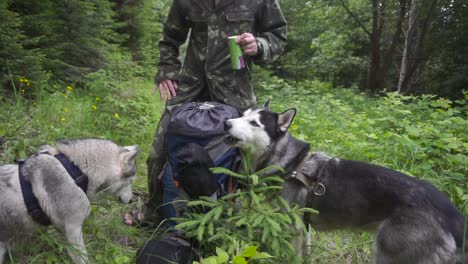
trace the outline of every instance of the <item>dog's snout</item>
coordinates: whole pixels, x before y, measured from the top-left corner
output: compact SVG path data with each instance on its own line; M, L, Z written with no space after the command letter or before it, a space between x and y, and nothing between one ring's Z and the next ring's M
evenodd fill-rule
M119 196L120 203L121 202L125 204L129 204L133 202L133 198L129 198L124 196Z
M231 122L230 120L226 120L224 123L224 131L228 131L232 126Z

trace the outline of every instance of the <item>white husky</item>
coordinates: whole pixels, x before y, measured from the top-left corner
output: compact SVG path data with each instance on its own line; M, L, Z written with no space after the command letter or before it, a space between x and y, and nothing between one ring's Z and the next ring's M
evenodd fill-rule
M83 240L82 225L89 213L91 202L98 192L112 193L124 203L129 203L132 198L132 185L136 172L136 158L139 152L137 145L122 148L109 140L89 139L81 140L64 140L56 142L55 147L47 145L41 147L37 153L19 164L13 164L0 166L0 264L2 264L8 242L15 239L24 239L34 234L37 228L42 227L29 209L31 203L26 204L27 195L23 196L25 183L28 182L42 214L42 219L46 218L50 224L66 237L67 241L74 245L77 250L69 250L69 254L75 263L88 263L87 254ZM76 179L71 175L78 173L80 177Z

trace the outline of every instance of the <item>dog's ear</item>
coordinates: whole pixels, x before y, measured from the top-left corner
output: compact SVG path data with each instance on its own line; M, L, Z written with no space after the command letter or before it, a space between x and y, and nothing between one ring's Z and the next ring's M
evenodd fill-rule
M264 103L263 108L265 108L269 109L270 99L269 99Z
M279 127L282 132L286 132L291 124L294 118L296 113L296 109L294 108L292 108L278 115L278 121L277 123Z
M132 145L134 146L129 146L123 147L121 152L120 154L121 160L128 162L126 163L131 163L138 155L141 151L138 146L139 145Z
M125 178L131 177L135 175L137 171L136 162L136 158L140 152L140 148L136 145L131 146L121 147L120 158L120 162L122 177Z

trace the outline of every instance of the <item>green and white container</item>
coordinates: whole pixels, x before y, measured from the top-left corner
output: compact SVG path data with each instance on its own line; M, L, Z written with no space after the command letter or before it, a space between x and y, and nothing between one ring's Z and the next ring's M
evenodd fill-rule
M245 68L245 63L242 50L239 44L236 43L236 38L237 40L238 36L230 36L229 38L228 36L229 44L229 49L230 53L231 65L232 69L240 70L241 69Z

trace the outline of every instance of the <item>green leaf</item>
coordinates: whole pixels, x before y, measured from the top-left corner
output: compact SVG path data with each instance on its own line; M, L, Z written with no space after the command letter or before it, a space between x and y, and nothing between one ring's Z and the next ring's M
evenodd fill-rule
M191 220L193 221L187 221L177 224L176 227L178 229L182 229L191 228L196 226L199 225L200 221L196 220Z
M260 225L263 221L265 217L263 216L265 215L259 215L258 217L254 219L252 226L252 227L256 227Z
M458 196L462 197L464 194L464 193L463 189L457 186L454 186L455 189L458 195Z
M115 257L114 262L117 264L123 264L128 263L130 262L130 258L127 256L121 256L116 258Z
M218 264L217 259L218 258L214 256L210 256L210 257L203 259L202 263L205 264Z
M233 260L233 264L247 264L247 262L244 257L240 256L235 256Z
M223 207L219 206L218 207L214 209L214 215L213 219L215 220L219 220L220 217L223 211Z
M254 174L252 175L251 176L252 183L254 186L258 185L259 179L258 175Z
M278 170L279 172L283 173L285 172L283 168L277 165L271 165L267 167L256 172L256 174L262 175L262 174L267 172L272 171Z
M216 247L216 252L218 256L218 259L217 260L219 264L227 263L227 262L229 258L228 254L227 253L227 252L222 249L218 247Z
M303 213L319 214L319 211L316 210L311 208L300 208L299 211Z
M291 209L289 204L284 198L280 197L278 197L278 199L283 207L289 212Z
M412 126L407 126L406 128L405 126L406 132L407 130L408 135L415 137L419 137L420 135L423 131L424 130L418 127Z
M256 254L258 246L247 246L244 250L242 254L242 257L245 257L250 258L254 256Z
M279 224L276 221L269 217L267 217L266 220L270 225L274 231L279 232L281 232L281 228Z
M203 238L203 234L204 234L205 227L204 225L200 225L197 230L197 238L200 242Z
M271 258L272 256L265 252L258 252L251 258L254 259L264 259Z
M187 206L199 206L199 205L203 206L212 207L216 206L216 202L214 200L210 202L206 201L197 200L195 201L191 201L187 203Z
M209 169L215 174L225 174L238 178L243 179L247 179L247 176L233 172L231 170L221 167L217 167Z
M277 176L271 176L267 177L262 177L259 179L259 183L267 183L274 182L283 183L284 181L281 177Z

